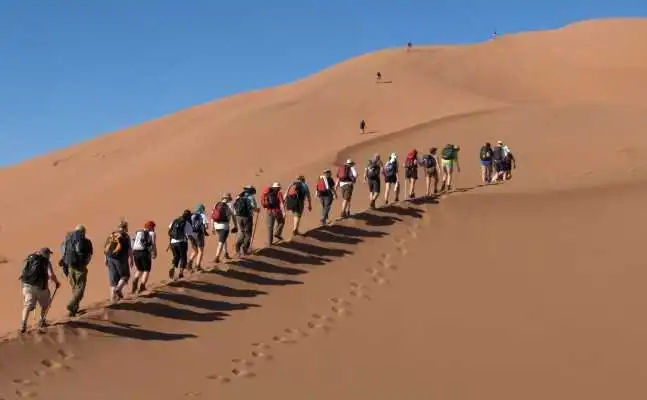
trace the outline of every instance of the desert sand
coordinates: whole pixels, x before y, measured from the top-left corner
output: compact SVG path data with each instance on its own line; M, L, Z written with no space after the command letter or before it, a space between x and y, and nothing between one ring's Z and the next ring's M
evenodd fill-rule
M647 101L647 19L611 19L579 22L557 30L506 35L475 45L396 48L363 55L291 84L221 99L0 170L0 254L8 260L0 265L0 332L7 333L0 347L0 398L87 399L141 398L308 399L644 399L647 395L645 298L643 284L647 279L641 252L647 228L647 214L640 211L647 198ZM261 188L279 180L285 185L302 173L311 185L323 169L353 157L361 168L373 152L405 154L411 148L441 147L448 142L462 146L458 191L434 200L403 202L367 212L368 192L361 183L355 190L352 218L318 228L319 205L303 219L307 235L229 264L230 270L191 275L183 281L164 284L170 254L163 252L154 264L152 279L158 286L149 294L108 306L107 274L99 254L92 263L84 306L94 304L86 316L68 322L61 318L71 290L64 282L49 315L60 322L43 333L17 337L21 303L19 285L20 259L41 246L56 248L77 222L85 224L98 253L106 236L124 216L135 229L151 218L162 228L184 209L203 201L209 208L223 191L236 193L245 183ZM512 148L520 166L506 184L479 188L478 151L483 142L501 140ZM263 224L256 233L255 248L266 244ZM213 259L215 241L208 238L205 260ZM358 134L359 120L366 119L368 134ZM389 83L375 83L376 71Z

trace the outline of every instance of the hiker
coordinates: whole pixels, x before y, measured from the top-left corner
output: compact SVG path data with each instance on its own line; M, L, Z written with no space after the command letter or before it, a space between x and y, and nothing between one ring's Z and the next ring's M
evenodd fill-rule
M411 199L415 198L415 185L418 178L418 168L419 166L418 153L416 149L412 149L408 154L403 165L405 170L405 177L409 186L407 195Z
M40 306L40 316L38 326L41 330L47 326L46 316L52 300L48 284L51 279L57 289L61 286L53 270L50 260L52 252L49 248L43 248L38 251L29 255L26 259L19 279L22 285L22 292L24 300L24 306L22 312L22 320L20 333L25 333L27 328L27 323L30 313L35 309L37 302Z
M280 241L283 240L282 234L285 223L285 205L280 183L275 182L269 187L265 188L261 196L261 205L267 211L266 216L267 220L268 238L268 246L272 246L274 237Z
M322 208L322 216L320 221L323 226L328 224L329 215L333 200L337 198L336 186L330 169L326 169L317 181L316 190L317 197L319 198Z
M254 230L254 213L258 213L260 211L255 198L256 190L253 186L249 185L244 187L242 191L234 202L233 204L234 212L236 217L238 230L239 233L235 245L235 251L237 256L249 254Z
M497 145L493 148L492 155L492 164L494 171L491 178L490 183L501 181L505 172L505 164L504 166L505 154L504 143L501 141L497 141Z
M493 150L491 145L488 141L481 148L479 153L481 168L481 172L482 182L484 186L490 183L492 178L492 168Z
M155 230L156 224L152 221L147 221L142 229L137 230L132 240L133 259L136 270L132 283L131 293L134 294L140 293L146 290L146 286L152 266L152 260L157 257L156 235Z
M433 194L437 194L438 190L439 175L438 170L438 166L440 165L440 161L438 159L437 150L436 146L429 149L429 153L423 156L421 162L422 166L425 168L426 190L426 197L432 197L431 184L432 179L433 181Z
M442 179L441 191L451 191L452 189L454 167L456 168L456 172L460 172L460 167L458 157L458 153L461 147L451 144L447 144L443 150L441 154L441 159L443 176Z
M503 162L504 168L504 179L506 180L510 180L512 175L511 174L512 169L516 169L516 160L512 152L507 147L507 146L503 148L505 149L504 150L507 148L507 152L505 154Z
M134 265L131 242L131 239L128 233L128 223L125 221L121 221L116 231L112 232L107 239L104 248L104 253L106 257L106 265L108 269L109 280L111 288L111 293L110 300L114 302L123 298L123 287L127 284L130 277L130 268Z
M395 194L395 202L399 201L399 169L397 157L397 153L391 153L387 162L383 168L383 172L385 179L385 195L384 200L385 204L389 205L389 194L392 186Z
M376 208L376 201L379 196L381 183L380 178L380 174L382 170L383 166L379 153L375 153L369 161L364 173L364 182L368 184L369 190L369 204L370 208Z
M376 75L378 81L380 81L382 78L382 74L378 71Z
M362 134L366 133L365 132L366 123L365 120L361 120L360 125L360 133Z
M64 275L68 278L73 294L71 299L67 306L68 316L72 317L76 316L79 310L80 304L84 296L87 283L88 267L93 255L93 244L86 236L86 229L84 225L80 224L76 226L75 230L67 234L62 246L62 257L59 263L63 270Z
M198 272L202 270L201 266L202 262L205 244L205 237L208 236L207 230L208 224L208 219L204 212L205 208L204 204L198 204L196 207L194 212L191 216L191 221L192 233L188 237L191 248L191 253L188 259L187 267L190 271L195 268Z
M336 186L340 188L342 195L342 205L341 218L350 217L351 202L354 185L357 179L358 174L354 166L356 164L349 158L344 165L338 169L337 177L338 179Z
M410 40L407 44L407 51L410 51L412 47L412 44Z
M232 202L232 196L229 192L222 195L220 200L214 205L212 213L213 228L218 238L218 243L214 260L215 263L220 263L220 254L224 251L224 258L228 260L231 259L226 244L230 232L235 234L238 231L234 208ZM233 223L233 228L230 229L230 223Z
M179 273L176 279L182 279L184 276L184 270L187 266L188 238L192 235L193 231L191 224L192 211L185 209L181 216L174 219L169 226L168 232L169 238L169 244L166 251L170 248L172 252L172 258L171 267L168 272L169 278L175 281L175 270L179 268Z
M299 228L300 223L305 206L306 200L309 213L312 211L312 200L310 191L304 176L300 175L288 188L286 192L285 203L285 207L286 211L291 211L293 214L293 232L292 230L293 236L300 235Z

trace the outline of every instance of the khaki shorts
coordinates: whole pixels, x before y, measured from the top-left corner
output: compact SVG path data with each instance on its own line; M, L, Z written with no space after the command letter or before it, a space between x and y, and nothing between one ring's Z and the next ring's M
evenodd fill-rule
M28 310L34 310L37 303L40 305L41 309L45 309L49 306L50 300L50 293L49 289L41 289L35 286L23 284L22 289L24 300L24 305Z
M341 186L342 199L348 201L350 201L352 197L354 184L347 184L343 186Z

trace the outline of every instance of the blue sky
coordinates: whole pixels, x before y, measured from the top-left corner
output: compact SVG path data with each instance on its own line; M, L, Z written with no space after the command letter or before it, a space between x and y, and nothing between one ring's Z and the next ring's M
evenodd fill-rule
M421 0L236 0L0 0L0 166L10 164L188 107L238 92L270 86L295 80L355 55L386 47L400 46L410 40L414 43L461 43L483 41L495 28L501 33L558 27L576 20L612 16L647 16L647 4L642 0L525 0L449 0L445 1Z

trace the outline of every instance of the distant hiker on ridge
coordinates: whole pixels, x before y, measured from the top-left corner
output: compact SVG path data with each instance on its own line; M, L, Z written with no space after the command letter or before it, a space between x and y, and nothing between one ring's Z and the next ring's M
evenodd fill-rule
M412 47L412 44L410 40L407 44L407 51L410 51Z
M378 71L376 75L377 80L379 81L382 79L382 75L381 72Z
M52 252L49 248L43 248L38 251L29 255L26 259L19 279L22 285L22 292L24 300L20 333L26 332L29 315L35 308L37 303L40 305L40 317L38 326L41 330L47 326L46 315L51 303L52 298L50 294L48 283L50 279L54 282L56 289L61 286L53 270L50 260Z
M330 211L333 200L337 198L336 186L330 169L326 169L319 178L316 186L317 196L320 200L322 208L322 216L320 221L322 225L327 225Z
M365 120L361 120L360 125L360 133L363 134L365 133L366 124Z
M73 317L77 314L86 289L88 270L87 268L93 256L93 244L86 236L86 227L80 224L76 226L75 230L67 234L62 246L62 257L59 263L63 270L64 275L68 278L73 294L71 299L67 307L69 317Z

